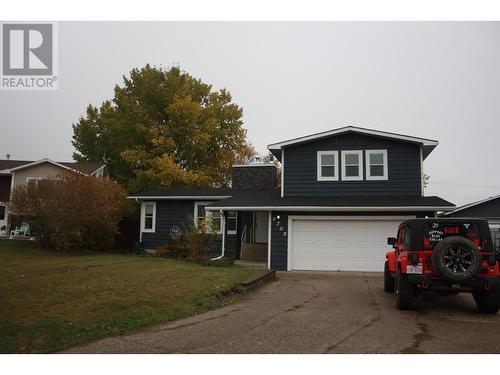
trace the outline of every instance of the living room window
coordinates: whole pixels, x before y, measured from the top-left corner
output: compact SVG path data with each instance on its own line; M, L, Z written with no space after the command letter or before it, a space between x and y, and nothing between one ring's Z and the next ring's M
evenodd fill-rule
M317 151L317 181L338 181L339 178L338 173L338 151Z
M213 232L220 234L222 233L222 214L218 211L208 211L204 208L208 205L214 202L195 202L195 223L196 227L201 229L202 225L206 225L206 229L208 233ZM236 230L237 214L235 211L230 211L226 213L227 219L226 218L227 232L229 234L236 234Z
M388 180L387 150L366 150L366 180Z
M142 232L148 232L155 233L156 209L156 202L144 202L141 207L141 226Z
M363 180L363 172L362 163L363 155L362 150L356 150L352 151L341 151L342 159L342 180L351 181L356 181Z

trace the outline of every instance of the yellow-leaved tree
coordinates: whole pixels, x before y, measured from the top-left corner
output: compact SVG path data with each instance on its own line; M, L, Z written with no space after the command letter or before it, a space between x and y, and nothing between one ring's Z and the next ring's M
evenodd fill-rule
M231 94L225 89L215 90L209 85L183 71L178 66L167 69L147 65L141 69L132 70L129 78L125 77L123 85L115 87L115 94L112 100L104 102L100 108L89 106L85 115L74 127L73 144L78 152L73 155L76 161L106 161L111 175L127 187L129 193L164 187L174 187L227 186L230 182L232 164L244 162L256 155L253 147L247 142L242 120L243 109L232 101Z

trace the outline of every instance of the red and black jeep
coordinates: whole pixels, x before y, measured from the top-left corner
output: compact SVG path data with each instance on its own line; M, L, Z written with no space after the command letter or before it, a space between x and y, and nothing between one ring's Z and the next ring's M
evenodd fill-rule
M397 300L396 305L397 309L411 309L414 297L425 291L435 291L445 294L455 294L461 292L472 292L479 311L487 313L497 313L500 308L500 256L492 241L487 220L482 219L464 218L428 218L408 220L399 225L397 238L388 238L388 244L393 245L394 250L386 254L384 281L385 292L395 293Z

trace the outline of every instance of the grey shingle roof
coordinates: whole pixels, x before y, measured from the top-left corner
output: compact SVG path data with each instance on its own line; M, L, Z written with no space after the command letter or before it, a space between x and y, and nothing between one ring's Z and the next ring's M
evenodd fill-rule
M416 196L339 196L317 197L287 197L281 198L280 189L274 189L270 190L251 190L236 194L229 198L212 203L210 207L277 207L340 207L417 207L454 207L453 204L439 197L433 196L426 197Z
M205 196L209 197L212 196L216 197L221 196L233 196L233 189L229 188L173 188L171 189L158 189L135 194L130 195L130 197L168 197Z

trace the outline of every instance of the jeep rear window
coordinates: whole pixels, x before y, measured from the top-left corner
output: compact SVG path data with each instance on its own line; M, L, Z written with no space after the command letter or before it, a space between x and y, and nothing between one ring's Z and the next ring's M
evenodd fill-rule
M443 239L450 236L459 236L467 238L473 242L475 246L480 246L480 233L478 224L458 223L434 223L430 222L425 224L424 229L424 249L433 249L436 244Z

